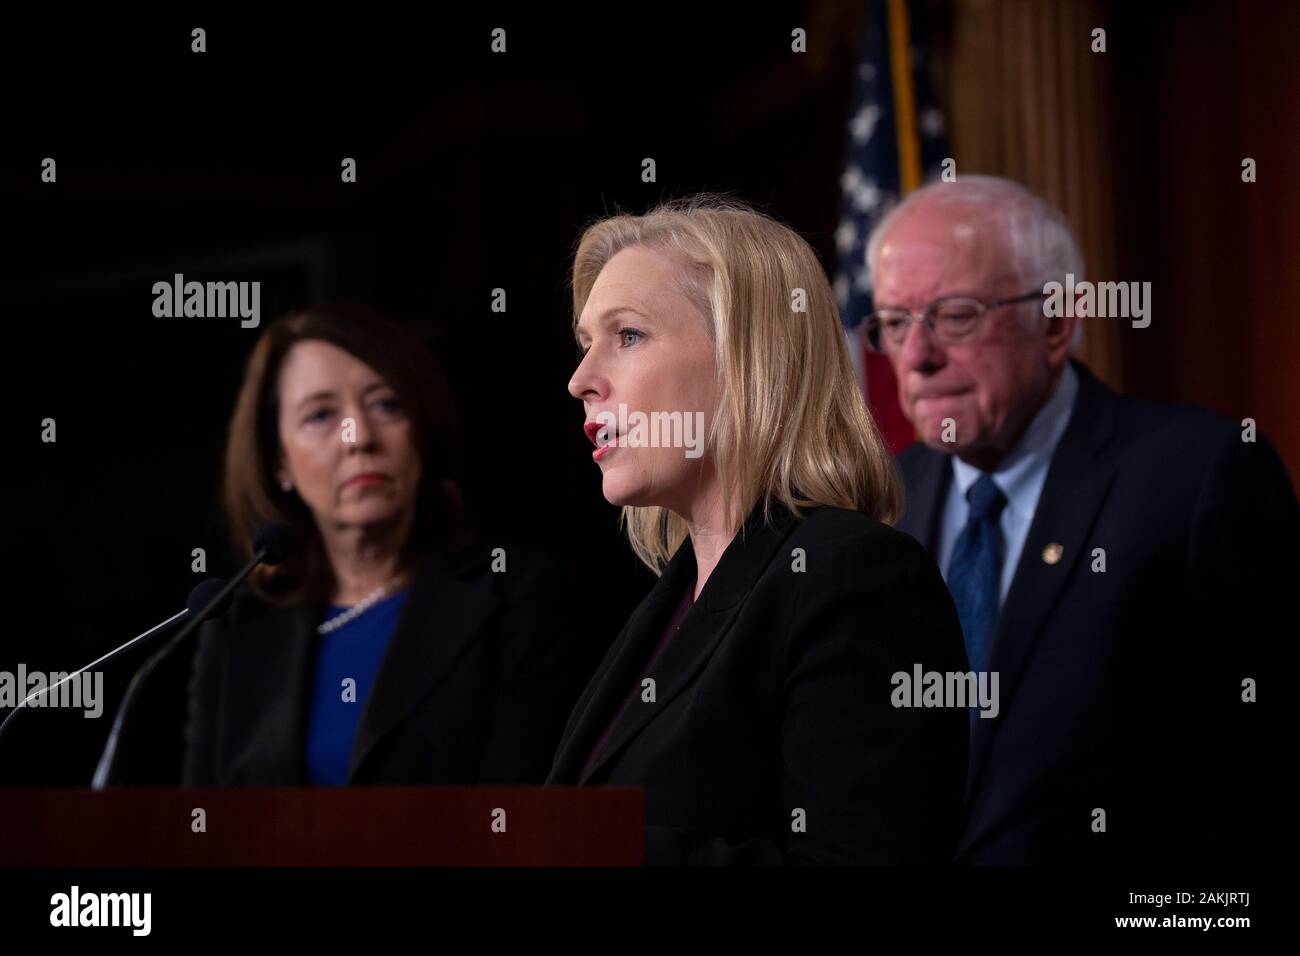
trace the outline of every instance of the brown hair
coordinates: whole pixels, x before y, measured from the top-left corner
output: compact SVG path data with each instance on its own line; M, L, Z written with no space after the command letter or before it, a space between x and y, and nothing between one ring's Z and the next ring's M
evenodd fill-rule
M433 353L412 330L363 305L344 303L310 307L274 321L261 335L249 357L228 430L223 495L234 551L243 558L251 557L254 535L268 521L287 522L298 534L300 545L291 558L276 566L258 565L249 581L256 592L271 604L284 605L326 601L335 581L314 516L300 497L281 489L274 474L283 454L278 429L279 371L290 349L302 340L321 340L340 347L373 368L398 395L410 420L422 467L415 519L402 558L409 567L430 550L462 546L469 534L457 480L460 431L450 386Z

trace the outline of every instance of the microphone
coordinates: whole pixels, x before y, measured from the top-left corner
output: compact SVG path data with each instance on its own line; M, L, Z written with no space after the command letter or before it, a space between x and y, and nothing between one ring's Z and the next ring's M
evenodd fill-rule
M138 643L156 634L182 619L197 613L221 590L225 582L217 578L211 578L205 580L191 590L186 602L186 609L179 612L134 638L58 681L43 688L27 696L0 722L0 735L24 705L46 693L51 692L64 683L79 677L82 673L100 664L110 661ZM227 597L226 604L230 603Z
M292 555L298 546L297 536L293 528L282 522L270 522L260 528L254 538L253 555L239 572L214 592L205 592L211 596L182 629L165 646L146 661L133 677L115 715L114 722L92 779L91 788L98 791L112 783L121 732L132 702L151 674L168 655L208 618L223 613L230 602L232 592L261 562L274 567Z

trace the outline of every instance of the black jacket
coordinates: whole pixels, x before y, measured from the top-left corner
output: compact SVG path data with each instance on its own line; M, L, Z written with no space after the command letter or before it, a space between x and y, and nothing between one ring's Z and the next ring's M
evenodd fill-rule
M1119 397L1076 361L1079 386L1070 422L1054 454L1014 577L1000 613L989 666L1000 673L1000 716L974 722L964 830L957 861L986 864L1070 864L1084 862L1202 862L1258 852L1271 752L1261 743L1270 723L1263 705L1242 702L1242 679L1263 677L1270 631L1295 616L1285 605L1295 586L1300 512L1283 466L1267 442L1243 443L1241 426L1202 409ZM950 457L917 444L900 454L909 504L899 525L933 550L952 473ZM1043 555L1050 544L1060 545L1060 559L1051 564ZM1104 810L1105 831L1096 830L1097 809Z
M612 646L570 717L547 784L645 786L648 864L946 863L957 835L966 761L967 714L953 709L901 709L891 706L892 675L921 663L926 669L965 670L966 660L954 607L933 562L911 538L853 511L813 508L799 521L778 505L770 527L755 513L727 549L652 674L656 702L645 702L640 690L614 728L588 778L577 780L590 749L641 674L672 612L697 571L691 542L686 540Z
M565 717L600 656L587 637L568 626L570 588L564 578L546 569L537 557L513 548L507 552L505 573L492 573L490 551L482 546L454 558L430 557L420 566L359 721L348 777L349 784L473 785L542 783ZM203 626L191 678L183 783L192 786L306 785L306 719L310 704L316 630L325 613L324 606L272 607L243 588L226 615Z

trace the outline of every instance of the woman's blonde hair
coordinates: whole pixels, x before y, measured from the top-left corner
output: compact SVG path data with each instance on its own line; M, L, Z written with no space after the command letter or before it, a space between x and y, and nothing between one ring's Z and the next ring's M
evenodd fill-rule
M601 269L620 251L633 245L661 252L678 264L680 289L706 319L715 350L720 401L706 444L720 478L730 534L738 532L749 514L760 504L768 521L774 499L799 516L801 507L828 505L857 511L891 524L901 511L901 487L896 467L868 411L849 356L833 293L814 251L796 232L741 202L708 194L670 201L641 216L617 215L594 223L583 232L576 251L572 277L575 327ZM621 520L636 555L658 575L688 534L684 520L664 507L623 507Z

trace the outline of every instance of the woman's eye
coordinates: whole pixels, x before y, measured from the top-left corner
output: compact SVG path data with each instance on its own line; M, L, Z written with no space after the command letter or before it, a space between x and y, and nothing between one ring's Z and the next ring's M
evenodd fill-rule
M399 401L395 398L390 398L380 399L376 404L381 410L388 414L396 415L402 413L402 407Z
M644 333L631 328L624 328L619 330L619 336L624 348L636 344L635 342L628 342L628 337L633 336L639 339L644 337Z
M323 421L330 413L328 409L319 409L308 416L303 420L306 422L316 422Z

